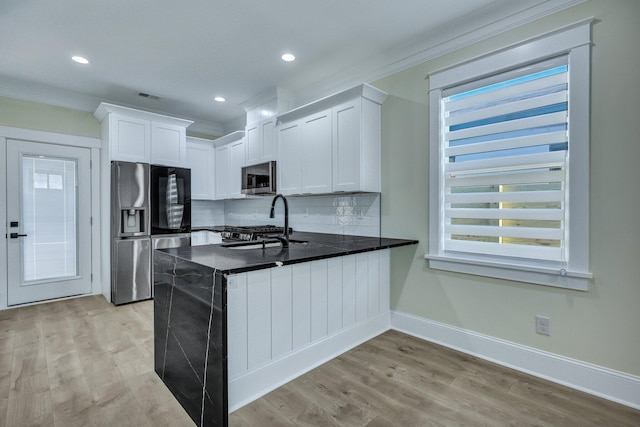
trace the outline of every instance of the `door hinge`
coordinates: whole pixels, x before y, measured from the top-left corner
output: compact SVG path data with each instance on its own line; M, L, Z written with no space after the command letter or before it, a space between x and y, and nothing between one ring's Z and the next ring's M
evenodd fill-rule
M90 217L90 225L93 225L93 217Z
M90 281L93 282L93 273L91 273L90 276Z

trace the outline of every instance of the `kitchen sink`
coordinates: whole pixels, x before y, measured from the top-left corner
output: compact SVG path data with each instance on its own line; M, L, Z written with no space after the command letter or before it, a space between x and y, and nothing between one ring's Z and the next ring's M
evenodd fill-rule
M220 246L228 249L239 250L264 249L276 247L280 247L282 244L279 240L269 239L270 240L249 241L245 242L233 243L224 243ZM289 239L289 246L305 245L309 242L307 241L293 239Z

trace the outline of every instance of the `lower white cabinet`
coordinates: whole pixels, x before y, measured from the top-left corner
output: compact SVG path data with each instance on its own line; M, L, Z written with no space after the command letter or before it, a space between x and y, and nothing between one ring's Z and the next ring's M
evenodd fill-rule
M213 200L216 198L215 175L215 148L212 141L198 138L187 137L186 154L186 167L191 169L191 198L195 200Z
M218 244L222 243L222 238L221 233L204 230L197 231L191 231L191 246L200 246L214 244Z
M227 329L229 396L229 410L231 411L266 392L315 366L388 329L390 320L389 273L389 250L381 250L231 275L227 279Z

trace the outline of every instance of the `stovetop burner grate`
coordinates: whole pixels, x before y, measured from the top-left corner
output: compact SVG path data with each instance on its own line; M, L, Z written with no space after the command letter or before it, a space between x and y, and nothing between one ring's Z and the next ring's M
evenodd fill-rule
M225 227L221 234L223 239L227 240L244 241L256 240L262 237L267 237L284 233L284 227L280 227L272 225L260 225L256 226L229 226ZM291 233L293 229L289 228L289 233Z

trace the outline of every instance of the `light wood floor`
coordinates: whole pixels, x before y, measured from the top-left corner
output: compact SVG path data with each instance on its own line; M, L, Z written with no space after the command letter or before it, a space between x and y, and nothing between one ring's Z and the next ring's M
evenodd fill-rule
M319 367L230 415L230 426L417 426L640 426L640 412L620 405L541 380L396 332L390 331ZM152 302L146 302L114 307L98 295L9 310L0 312L0 427L29 426L190 426L194 425L153 371Z

